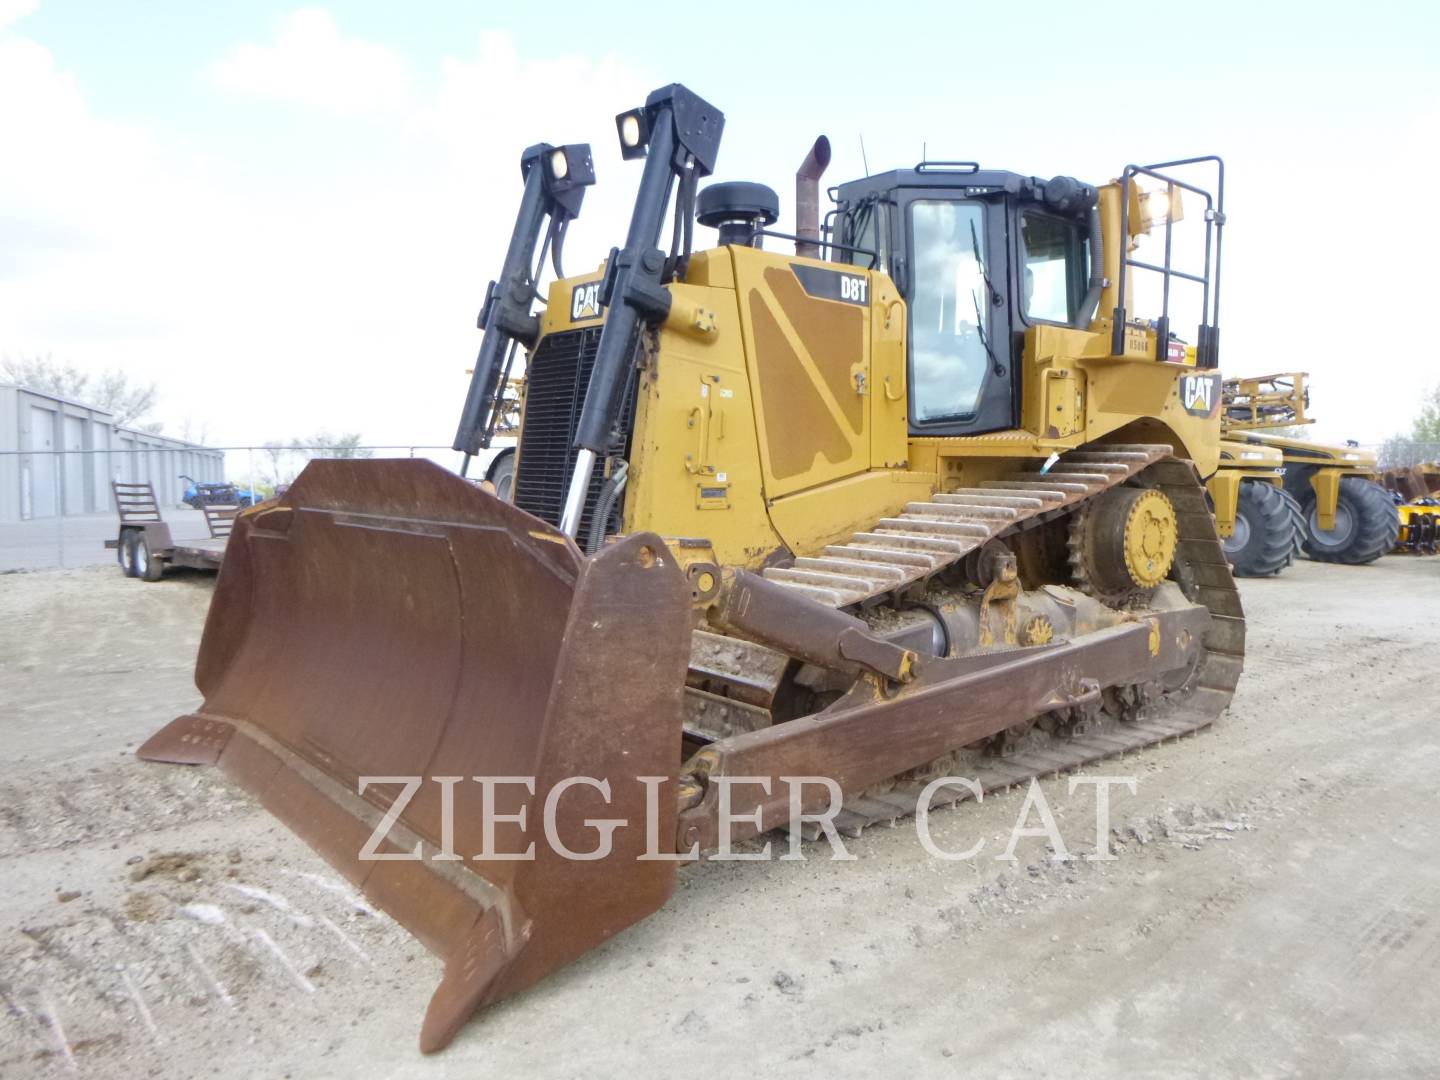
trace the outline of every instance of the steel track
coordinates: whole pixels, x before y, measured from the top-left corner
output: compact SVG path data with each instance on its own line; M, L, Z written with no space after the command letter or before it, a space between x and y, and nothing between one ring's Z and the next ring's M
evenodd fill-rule
M966 776L987 793L1078 769L1086 764L1192 734L1210 725L1230 702L1244 663L1244 618L1239 595L1196 472L1189 462L1177 459L1168 445L1107 445L1070 452L1046 473L1022 473L969 490L952 501L939 494L841 545L829 546L825 559L796 559L797 573L771 569L766 576L830 606L854 609L899 598L992 539L1001 539L1057 517L1068 517L1100 493L1131 481L1163 491L1176 510L1179 540L1172 574L1190 602L1203 604L1212 615L1199 660L1182 684L1145 703L1111 704L1085 724L1068 728L1070 734L1028 733L1018 745L1000 754L972 748L847 798L834 822L843 835L856 836L868 826L893 823L916 812L918 799L929 780L938 775ZM943 787L931 798L930 808L952 805L973 797L967 788ZM807 824L806 836L817 837L820 830Z

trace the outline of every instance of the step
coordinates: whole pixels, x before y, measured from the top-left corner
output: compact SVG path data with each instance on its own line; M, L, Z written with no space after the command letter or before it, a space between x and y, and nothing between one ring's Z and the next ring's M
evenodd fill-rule
M1101 461L1078 461L1074 462L1058 461L1044 475L1060 475L1060 477L1093 477L1097 480L1109 481L1116 477L1122 477L1130 472L1130 465L1111 465Z
M798 557L793 564L795 569L845 575L865 580L902 581L910 577L905 568L874 561L855 560L826 556L828 557Z
M978 519L991 519L1012 520L1019 516L1019 512L1012 507L977 505L947 502L912 502L905 505L905 513L928 516L951 517Z
M1081 482L1087 484L1092 490L1098 486L1108 486L1113 483L1116 477L1100 472L1080 472L1081 466L1076 466L1070 469L1064 469L1057 464L1049 475L1056 475L1062 477L1067 481Z
M692 686L699 682L712 693L722 693L726 698L765 708L771 704L790 661L788 655L755 643L695 629L692 633L688 681Z
M946 554L951 556L951 561L971 552L985 542L979 538L959 541L960 546L958 550ZM933 541L942 538L932 534L909 532L903 532L898 530L890 535L909 539Z
M941 561L936 555L913 552L892 547L888 548L880 546L864 546L852 543L847 545L828 545L824 550L826 555L840 558L869 560L887 564L902 566L917 570L926 570L934 568Z
M1018 474L1000 481L985 482L1017 487L1055 490L1068 493L1072 495L1089 493L1091 486L1072 479L1060 480L1032 473L1029 474Z
M877 587L884 586L885 580L881 578L860 578L853 575L802 569L772 567L764 571L763 575L767 580L788 584L811 586L843 593L860 593L867 594Z
M1151 460L1154 455L1146 451L1114 450L1107 449L1090 451L1073 451L1065 454L1061 460L1069 462L1133 461L1144 462Z
M1010 491L1023 492L1024 496L1051 503L1064 502L1069 496L1062 490L1058 490L1058 485L1047 484L1043 481L985 481L982 490L991 492L1000 491Z
M917 534L987 539L994 534L995 530L982 524L923 515L906 514L896 518L883 518L878 525L883 529L894 529Z
M776 582L793 591L827 607L838 608L854 601L851 594L843 594L835 590L821 588L790 582Z
M976 548L972 540L957 540L952 537L933 536L928 533L918 533L909 527L909 523L898 518L886 518L879 526L889 529L883 533L855 533L855 539L873 539L894 547L911 547L922 552L934 552L948 556L959 556ZM886 526L886 521L894 521L893 526Z
M1135 452L1142 453L1155 458L1173 455L1174 451L1171 446L1164 444L1105 444L1103 450L1089 451L1074 451L1078 452Z
M1034 509L1043 508L1044 500L1033 494L1021 494L1001 495L989 490L974 488L964 488L932 496L933 501L947 503L964 500L964 504L976 504L1015 507L1025 509Z
M962 541L902 532L875 532L855 533L851 542L873 543L893 548L911 549L926 552L936 553L942 556L959 555L971 549L972 545Z

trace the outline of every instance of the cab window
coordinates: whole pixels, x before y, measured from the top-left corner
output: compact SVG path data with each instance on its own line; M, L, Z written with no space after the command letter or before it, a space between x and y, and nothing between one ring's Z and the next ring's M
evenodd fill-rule
M1022 293L1024 314L1027 320L1068 324L1074 321L1083 298L1088 271L1085 248L1077 224L1039 213L1026 212L1021 215L1021 241L1023 250Z
M910 314L912 420L917 423L964 419L974 414L988 367L989 311L983 212L978 204L953 201L917 200L909 206L913 260Z

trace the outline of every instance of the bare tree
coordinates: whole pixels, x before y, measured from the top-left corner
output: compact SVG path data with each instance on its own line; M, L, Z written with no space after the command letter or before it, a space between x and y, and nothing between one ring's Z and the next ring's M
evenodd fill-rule
M199 445L203 445L208 441L210 434L208 423L201 421L197 421L191 417L187 417L180 426L179 438L184 441Z
M277 441L271 440L264 443L263 450L266 460L261 470L272 489L278 485L288 483L294 479L294 473L286 467L286 459L291 451L288 447Z
M1440 441L1418 440L1407 436L1397 435L1385 440L1379 451L1379 465L1382 469L1407 467L1440 461Z
M361 447L362 435L356 432L333 434L323 429L310 436L292 438L291 448L311 458L338 458L351 459L372 457L372 451Z
M43 357L0 358L0 371L12 382L34 390L81 402L112 415L117 426L134 426L151 433L158 433L162 426L157 422L143 423L156 406L159 398L156 383L140 384L120 369L110 369L99 374L83 371L70 364L59 364L48 354Z
M323 429L310 436L294 437L287 443L274 440L267 441L261 449L263 456L260 472L264 483L273 489L292 482L308 461L317 458L369 458L372 451L360 446L363 437L358 433L333 434Z

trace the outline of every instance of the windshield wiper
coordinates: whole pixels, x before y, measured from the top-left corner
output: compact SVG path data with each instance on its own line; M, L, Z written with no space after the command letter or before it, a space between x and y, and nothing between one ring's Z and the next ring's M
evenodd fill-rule
M980 251L975 223L973 217L968 224L972 242L972 255L988 293L988 297L992 305L999 305L999 295L992 283Z
M984 326L984 319L977 293L972 288L972 301L975 306L977 335L992 365L992 370L997 377L1003 377L1007 371L995 355ZM998 304L999 296L990 279L981 255L974 220L969 223L972 242L972 251L975 262L987 290L992 305Z

